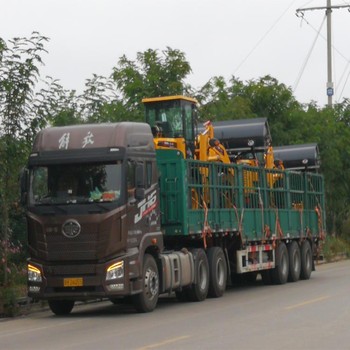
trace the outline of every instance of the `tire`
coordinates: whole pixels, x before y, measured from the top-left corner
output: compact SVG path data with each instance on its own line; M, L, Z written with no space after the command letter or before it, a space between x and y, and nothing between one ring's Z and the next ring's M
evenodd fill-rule
M63 315L67 315L72 311L75 302L71 300L49 300L48 302L50 309L54 314L59 316Z
M295 282L299 280L300 279L301 269L301 254L299 246L297 242L296 241L292 241L288 246L289 264L289 272L288 281L291 282Z
M154 258L150 254L145 254L143 262L143 274L142 278L143 284L141 293L137 294L133 296L133 303L137 312L142 313L150 312L154 310L157 304L159 295L159 277L158 268Z
M286 283L288 279L289 271L289 262L288 251L286 246L284 242L281 242L278 247L276 251L276 266L272 271L271 269L271 274L272 282L275 284L279 284L281 285Z
M221 297L224 293L226 288L227 278L227 268L225 256L223 250L219 247L212 247L208 249L207 255L209 267L209 283L208 296L214 298Z
M313 263L313 258L312 253L311 246L308 240L306 240L302 243L301 248L301 272L300 277L302 280L306 280L310 279Z
M209 284L209 266L207 257L203 249L193 249L192 252L194 259L195 282L191 286L187 291L189 300L196 302L205 300L208 294Z

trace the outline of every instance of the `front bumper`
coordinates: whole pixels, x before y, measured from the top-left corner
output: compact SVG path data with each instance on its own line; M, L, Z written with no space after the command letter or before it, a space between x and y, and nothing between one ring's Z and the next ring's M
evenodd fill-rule
M141 292L140 273L139 261L134 257L128 257L120 257L104 263L96 264L57 264L45 263L29 260L28 263L38 269L41 273L41 281L32 281L28 280L28 296L37 300L48 300L52 299L61 300L86 300L104 298L113 298L135 294ZM106 272L109 266L123 260L124 262L124 273L122 277L106 281Z

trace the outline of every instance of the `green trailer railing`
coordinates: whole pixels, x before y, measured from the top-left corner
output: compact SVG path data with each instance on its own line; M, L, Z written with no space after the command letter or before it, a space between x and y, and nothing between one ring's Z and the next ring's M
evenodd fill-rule
M302 238L306 236L321 236L325 224L324 205L324 189L323 176L319 174L258 168L247 165L226 164L211 162L204 162L183 159L180 151L158 150L157 155L157 161L160 174L160 182L162 226L167 236L190 235L201 235L205 229L210 229L211 233L220 234L239 232L243 240L258 241L275 238Z

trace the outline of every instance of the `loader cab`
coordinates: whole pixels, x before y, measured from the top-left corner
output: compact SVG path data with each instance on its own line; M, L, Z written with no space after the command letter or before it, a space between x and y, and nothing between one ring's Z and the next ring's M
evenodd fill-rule
M145 113L146 121L151 127L154 138L154 144L156 149L177 149L183 153L184 158L193 158L195 133L195 125L197 117L197 102L195 99L183 96L168 96L164 97L146 98L142 100L145 107Z

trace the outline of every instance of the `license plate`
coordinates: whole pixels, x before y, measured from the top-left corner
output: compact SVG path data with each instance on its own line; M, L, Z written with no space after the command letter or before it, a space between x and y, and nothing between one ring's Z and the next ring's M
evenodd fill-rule
M77 278L64 278L64 287L79 287L83 286L83 278L81 277Z

